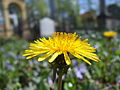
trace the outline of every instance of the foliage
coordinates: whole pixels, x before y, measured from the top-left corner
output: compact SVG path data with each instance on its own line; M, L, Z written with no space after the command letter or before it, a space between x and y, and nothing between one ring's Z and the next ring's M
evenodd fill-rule
M81 24L81 19L79 11L80 11L80 7L78 1L76 0L72 1L74 0L57 0L55 1L56 9L56 13L59 20L58 19L59 23L61 19L67 18L69 23L74 23L72 24L76 25L76 27L80 26Z
M107 37L104 37L102 32L90 31L75 31L83 38L87 38L92 42L88 42L92 45L96 48L97 48L97 53L102 61L98 63L92 62L92 65L85 64L82 60L72 60L73 64L69 70L67 76L64 76L63 82L63 86L64 90L119 90L120 88L120 70L119 72L120 66L120 39L119 34L116 38L112 39L108 39ZM0 90L46 90L50 90L50 88L54 88L54 90L58 90L56 88L56 83L55 81L54 86L51 80L52 76L51 66L46 62L38 62L35 58L31 60L25 60L25 57L22 57L23 52L28 46L28 41L25 41L15 37L7 39L3 40L0 40L0 86ZM78 62L73 62L76 61Z
M46 1L44 0L29 0L29 2L27 2L28 7L29 9L30 15L35 14L39 14L39 16L43 17L44 16L48 16L49 14L49 8L47 7L49 7Z

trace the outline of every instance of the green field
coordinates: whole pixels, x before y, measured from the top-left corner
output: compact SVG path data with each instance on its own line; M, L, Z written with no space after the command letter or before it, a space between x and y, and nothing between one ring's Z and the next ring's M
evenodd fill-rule
M63 82L63 86L64 90L120 90L120 36L119 32L118 35L112 39L110 39L106 37L104 37L102 32L88 31L77 31L77 34L79 34L79 36L82 36L82 39L88 38L91 45L97 49L97 54L101 60L101 62L97 63L90 60L91 64L93 65L89 65L81 60L73 60L73 62L66 76L64 76ZM22 55L23 54L25 49L29 49L28 48L29 43L34 41L26 41L15 37L11 37L11 38L0 40L0 90L52 90L49 88L54 88L52 89L57 90L57 81L56 81L53 86L52 77L52 72L51 67L47 61L48 60L46 60L42 62L38 62L36 58L30 60L26 60Z

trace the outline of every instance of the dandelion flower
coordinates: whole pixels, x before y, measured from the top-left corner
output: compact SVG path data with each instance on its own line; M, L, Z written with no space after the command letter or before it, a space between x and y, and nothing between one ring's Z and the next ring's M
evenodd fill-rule
M90 46L91 45L87 43L88 39L82 40L80 39L82 38L78 37L79 36L75 34L77 33L71 34L73 33L70 33L66 34L68 33L59 32L55 32L52 37L47 38L49 39L44 38L44 37L39 39L39 40L34 41L34 43L30 43L29 48L29 50L25 50L25 52L23 56L26 56L26 59L30 59L36 56L39 56L38 61L42 61L48 58L49 58L48 62L52 62L56 60L58 56L62 55L64 56L64 60L66 64L66 65L70 65L71 64L70 55L70 54L77 58L81 59L82 60L91 65L91 63L86 59L90 59L97 62L100 61L100 60L94 52L96 52L96 49L95 48Z
M117 34L117 32L111 31L107 31L102 34L106 37L114 38L112 37L115 37Z

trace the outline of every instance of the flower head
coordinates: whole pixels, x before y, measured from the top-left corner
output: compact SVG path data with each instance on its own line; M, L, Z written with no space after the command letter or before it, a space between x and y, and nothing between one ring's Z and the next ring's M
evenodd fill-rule
M116 79L117 83L120 84L120 75L118 75Z
M2 47L1 50L3 52L5 52L5 48Z
M26 59L28 59L32 58L36 56L39 56L38 61L42 61L49 57L49 60L47 61L51 62L55 61L58 56L62 55L64 58L65 63L68 65L72 64L71 63L70 57L69 55L71 54L77 58L78 58L84 61L89 64L91 64L86 58L90 59L97 62L100 61L100 60L94 52L96 52L96 49L95 48L90 46L91 45L87 43L88 39L86 39L82 41L80 37L77 37L79 36L75 34L77 33L71 34L73 33L70 33L66 34L68 33L59 32L55 32L52 37L47 38L49 39L44 38L44 37L39 39L39 40L34 41L34 43L30 43L29 50L25 50L25 54L22 56L27 56Z
M107 31L102 34L106 37L114 38L112 37L115 37L117 34L117 32L111 31Z
M81 64L80 66L76 66L74 69L75 73L78 78L83 79L83 74L87 72L87 68L85 64Z
M48 79L48 84L51 88L53 86L53 82L51 78L49 76Z
M14 67L6 61L5 64L8 70L13 70L14 72Z

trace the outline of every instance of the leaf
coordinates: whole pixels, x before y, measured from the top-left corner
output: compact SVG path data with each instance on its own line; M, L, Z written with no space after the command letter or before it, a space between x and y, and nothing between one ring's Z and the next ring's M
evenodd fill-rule
M39 83L39 85L38 90L50 90L50 88L49 88L47 83L43 80Z
M118 55L120 55L120 50L116 50L115 53Z

